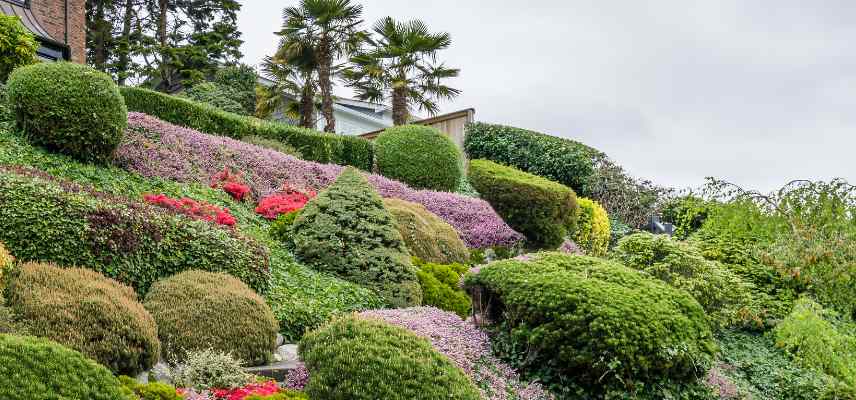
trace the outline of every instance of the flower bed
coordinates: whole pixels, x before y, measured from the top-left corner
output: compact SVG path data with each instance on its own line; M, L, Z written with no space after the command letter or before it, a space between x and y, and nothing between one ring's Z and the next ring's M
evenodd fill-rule
M280 192L286 187L304 192L321 190L332 184L343 168L337 165L323 164L301 160L272 150L224 137L214 136L170 124L140 113L129 113L129 128L122 143L116 153L116 164L146 177L159 177L184 182L211 183L211 177L229 167L244 173L243 180L259 199ZM489 204L481 200L450 193L415 190L401 183L376 175L369 175L368 179L383 197L390 197L419 203L451 224L470 248L483 248L495 246L512 246L523 238L502 221Z

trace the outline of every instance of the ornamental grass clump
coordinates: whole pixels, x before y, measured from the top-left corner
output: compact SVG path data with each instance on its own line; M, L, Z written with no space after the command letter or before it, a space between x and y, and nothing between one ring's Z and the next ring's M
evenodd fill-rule
M80 352L119 374L135 375L152 367L158 360L160 349L155 322L152 317L138 301L136 293L130 288L91 270L83 269L65 269L46 264L26 263L17 268L10 278L6 293L8 305L25 326L28 333L36 336L48 338Z
M348 168L340 176L333 185L306 204L291 228L295 254L300 261L320 271L329 272L344 279L373 289L389 304L397 307L419 305L422 299L422 295L415 272L403 240L390 213L385 209L379 196L356 169Z
M411 255L429 262L442 264L455 263L466 263L469 259L469 251L454 228L420 204L398 199L384 199L384 206L394 217L396 225L404 240Z
M226 274L192 270L181 273L156 283L146 297L144 305L151 313L157 323L159 336L163 345L165 359L183 359L188 351L210 349L229 353L249 366L261 365L270 361L275 348L276 334L278 330L278 322L266 302L242 282Z
M365 317L350 316L335 320L304 336L299 345L299 352L310 374L305 391L311 399L396 400L426 400L447 399L476 400L480 399L479 391L465 374L448 358L436 351L428 341L403 328Z
M386 177L401 181L415 188L451 192L457 189L463 175L463 164L462 157L458 148L450 138L435 128L418 125L405 125L388 128L375 139L375 151L376 163L379 173Z

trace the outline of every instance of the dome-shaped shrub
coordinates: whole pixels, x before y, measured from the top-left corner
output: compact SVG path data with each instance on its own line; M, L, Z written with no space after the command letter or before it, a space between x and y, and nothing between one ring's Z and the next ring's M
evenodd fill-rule
M291 228L295 252L300 261L318 270L332 273L344 279L373 289L389 304L396 307L419 305L422 299L421 291L407 249L391 214L384 208L382 200L359 171L353 168L345 169L334 183L305 206Z
M84 161L102 162L110 159L121 140L127 124L127 110L117 86L108 75L83 65L61 62L57 63L42 63L17 69L11 75L8 82L8 95L19 126L25 133L31 142Z
M77 352L45 339L0 334L0 399L9 400L60 399L113 400L135 400L134 396L127 392L109 370Z
M299 345L299 352L310 373L309 381L304 390L311 399L393 400L480 399L479 393L468 377L447 358L434 350L430 342L403 328L393 326L379 320L351 316L336 320L304 336Z
M427 210L423 205L398 199L389 198L383 200L385 208L391 213L411 255L428 262L443 264L456 263L466 263L469 259L469 251L456 230L441 218Z
M451 192L457 188L463 174L463 165L460 151L450 138L430 126L406 125L387 129L376 138L375 143L376 162L379 173L386 177L404 182L415 188Z
M609 217L606 211L601 205L594 201L586 198L578 198L577 203L579 207L576 230L573 236L574 242L584 250L587 255L594 256L605 256L609 247L611 229Z
M240 280L228 275L194 270L184 272L156 283L146 296L144 305L151 313L157 323L159 336L167 359L182 359L187 351L210 349L227 352L247 365L260 365L269 361L274 350L278 323L270 308L261 297Z
M496 262L482 268L478 274L467 276L467 286L486 308L486 320L497 322L499 347L525 353L513 355L515 359L527 360L526 364L532 373L561 380L571 379L591 390L667 379L678 381L703 375L715 349L711 331L702 308L690 295L643 273L603 259L558 253L530 254L529 261L509 260Z
M414 258L414 265L418 268L417 273L423 294L423 305L435 307L447 311L454 312L463 318L468 317L471 307L471 300L465 291L460 288L461 276L467 272L469 267L463 264L440 264L430 263Z
M26 263L15 270L10 278L6 293L8 305L26 327L29 334L50 339L76 350L104 365L116 373L134 375L150 368L157 362L160 349L155 322L139 301L133 289L88 269L65 269L46 264Z

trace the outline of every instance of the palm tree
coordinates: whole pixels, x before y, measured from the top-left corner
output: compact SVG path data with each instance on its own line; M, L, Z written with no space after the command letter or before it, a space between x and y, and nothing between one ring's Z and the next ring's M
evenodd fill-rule
M263 76L274 83L272 87L258 86L257 91L258 102L256 108L256 117L266 118L279 109L283 109L288 117L299 121L300 126L314 130L316 122L315 114L318 83L316 72L315 56L310 47L299 47L300 52L294 52L294 47L284 42L274 57L265 57L261 67Z
M369 46L368 50L353 57L351 61L353 65L345 74L349 86L355 89L359 98L376 102L382 102L391 97L393 110L393 119L395 126L407 123L410 117L409 110L412 105L435 116L439 109L436 101L452 99L460 94L460 90L442 84L441 80L458 76L460 70L446 67L443 63L437 64L437 52L451 46L451 36L447 33L430 33L427 26L420 20L399 23L388 17L377 22L373 28L378 37L366 39Z
M285 41L297 46L311 46L316 58L319 85L322 98L322 113L326 121L324 131L335 132L335 118L333 112L333 104L332 81L335 70L334 61L340 58L347 58L355 51L366 35L358 29L361 23L362 5L352 4L350 0L302 0L299 6L286 8L284 12L284 24L279 34Z

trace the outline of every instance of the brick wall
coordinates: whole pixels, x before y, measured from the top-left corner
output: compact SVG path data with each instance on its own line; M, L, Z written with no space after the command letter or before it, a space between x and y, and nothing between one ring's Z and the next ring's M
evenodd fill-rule
M56 40L68 44L70 48L72 61L79 63L85 63L85 0L30 0L31 9L47 32ZM66 18L65 7L68 3L68 28L66 31ZM66 43L66 33L68 38Z

